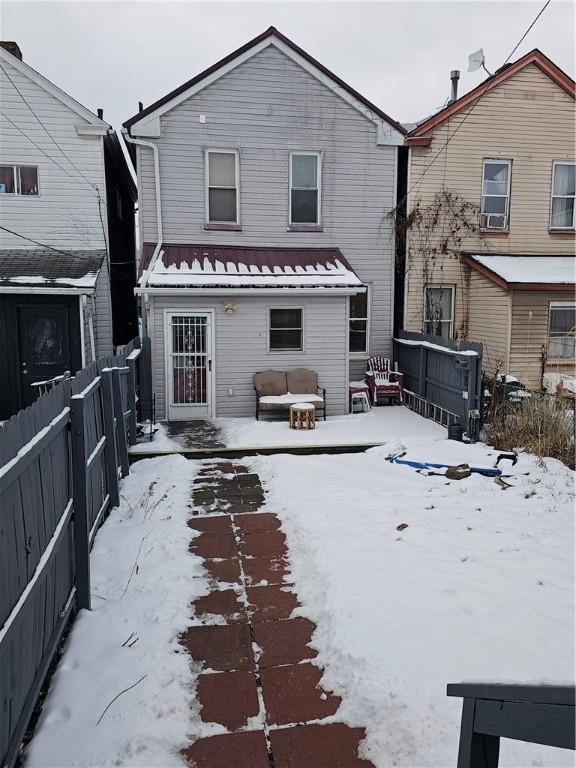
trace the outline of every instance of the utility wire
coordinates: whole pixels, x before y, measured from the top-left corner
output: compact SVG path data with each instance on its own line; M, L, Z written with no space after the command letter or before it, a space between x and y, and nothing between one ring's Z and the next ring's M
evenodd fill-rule
M453 132L446 140L443 145L425 168L422 173L406 193L405 198L419 185L430 168L445 149L472 113L482 97L486 94L487 90L484 90L473 103L469 110ZM519 41L508 56L504 63L499 69L505 66L526 37L537 21L549 5L552 0L547 0L537 15L533 20Z
M21 234L4 226L0 225L0 229L10 234L49 250L60 254L72 257L76 259L88 259L92 257L86 255L60 249L41 242ZM95 249L98 250L106 250L104 249Z

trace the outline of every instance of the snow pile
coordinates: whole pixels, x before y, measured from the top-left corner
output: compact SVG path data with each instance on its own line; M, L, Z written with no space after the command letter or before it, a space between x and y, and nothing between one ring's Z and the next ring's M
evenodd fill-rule
M456 762L462 700L446 698L446 683L466 680L512 682L571 682L574 670L574 474L554 459L539 465L535 457L522 455L507 481L514 487L504 490L491 479L475 475L459 482L421 474L410 468L385 461L386 454L405 446L408 459L493 466L496 453L482 444L470 446L430 436L430 422L420 421L423 436L353 455L259 457L251 463L269 489L267 503L282 519L303 614L318 623L312 642L319 651L318 662L326 668L325 684L344 699L335 720L367 728L364 752L378 768L393 766L448 766ZM573 766L571 752L502 740L501 766Z
M91 558L92 611L82 611L72 629L64 655L55 674L34 739L27 750L26 768L53 766L182 766L178 751L190 742L188 735L199 718L193 700L194 678L189 658L178 645L178 635L191 624L191 600L209 591L201 561L187 550L194 533L186 524L190 511L191 483L199 465L177 455L135 463L121 487L122 500L97 535ZM136 683L132 689L123 694L104 711L117 694Z
M573 256L520 256L498 255L482 255L472 255L473 260L486 267L508 282L517 283L574 284L576 262Z

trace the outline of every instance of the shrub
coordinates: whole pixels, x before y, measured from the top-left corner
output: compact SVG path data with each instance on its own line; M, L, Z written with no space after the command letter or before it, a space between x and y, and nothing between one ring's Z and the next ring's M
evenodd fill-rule
M531 393L522 393L524 397L494 397L492 401L489 422L486 426L489 442L499 449L506 450L522 449L542 457L548 456L559 459L571 468L575 469L574 414L574 403L560 396Z

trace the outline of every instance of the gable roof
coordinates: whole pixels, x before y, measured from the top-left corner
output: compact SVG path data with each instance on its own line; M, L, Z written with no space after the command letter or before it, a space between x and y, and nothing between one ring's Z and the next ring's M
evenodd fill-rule
M474 103L486 93L494 89L529 65L534 64L554 82L574 99L576 95L576 89L575 82L550 59L538 49L535 49L513 63L505 65L476 87L422 122L413 130L409 133L405 141L407 146L425 146L429 141L431 137L424 135L458 112Z
M32 81L41 88L50 94L71 110L87 121L91 126L102 129L102 133L106 132L111 126L96 115L34 69L29 65L0 45L0 63L5 62Z
M168 111L168 104L192 89L200 90L203 82L209 78L211 82L219 77L241 62L239 61L269 45L275 44L295 60L302 59L315 71L317 76L329 79L334 86L334 90L339 89L350 98L356 101L380 119L386 122L404 136L407 132L400 123L394 120L292 41L272 26L264 32L177 88L126 121L123 125L128 129L143 119L159 111Z

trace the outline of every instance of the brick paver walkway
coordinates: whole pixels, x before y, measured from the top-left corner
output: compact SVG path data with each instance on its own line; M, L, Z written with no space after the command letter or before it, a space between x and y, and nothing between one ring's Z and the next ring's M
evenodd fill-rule
M258 476L237 463L221 462L204 466L193 490L193 510L189 525L201 533L191 543L191 551L203 558L213 590L194 604L196 618L207 623L190 627L181 637L181 644L195 661L204 663L204 671L198 677L197 693L203 721L221 724L229 731L225 734L199 739L182 752L189 765L199 768L374 768L371 762L358 757L358 746L365 734L363 728L353 728L341 723L322 723L325 718L336 715L342 699L321 688L322 669L312 662L317 652L308 645L316 625L304 617L289 618L299 603L289 572L286 541L279 519L272 513L259 511L265 499Z

